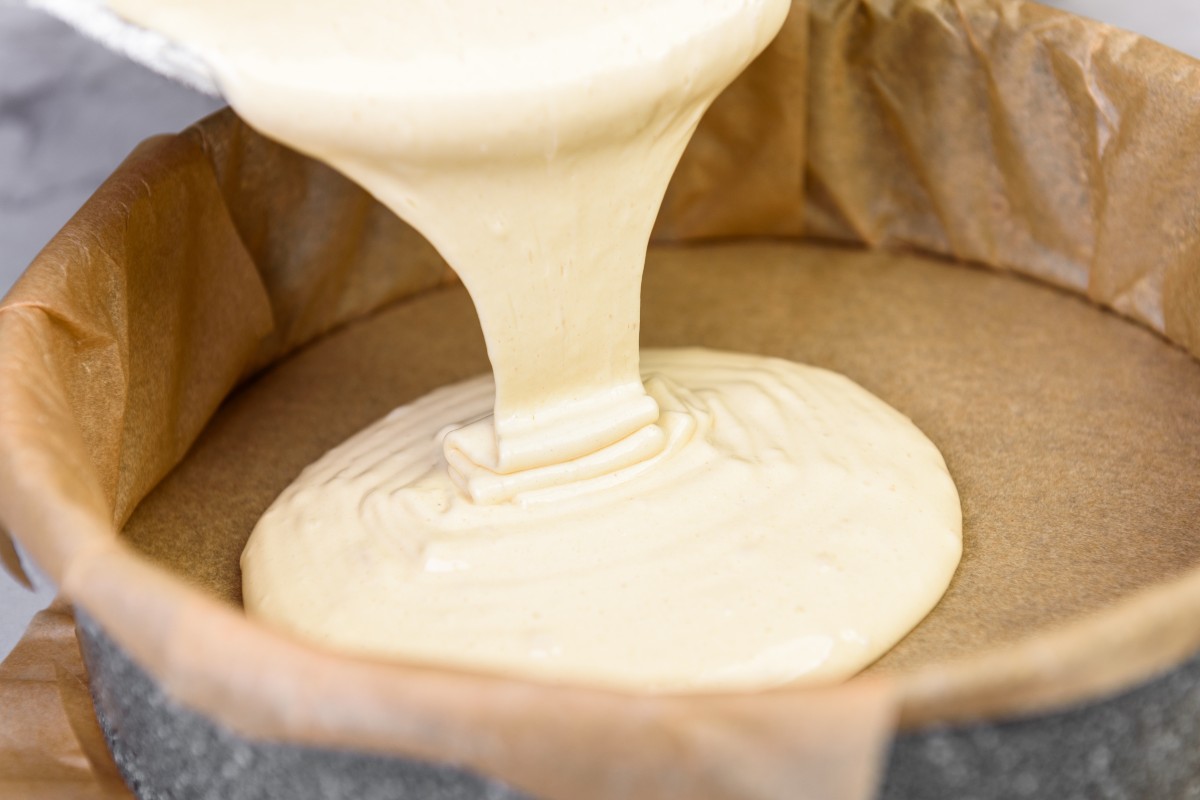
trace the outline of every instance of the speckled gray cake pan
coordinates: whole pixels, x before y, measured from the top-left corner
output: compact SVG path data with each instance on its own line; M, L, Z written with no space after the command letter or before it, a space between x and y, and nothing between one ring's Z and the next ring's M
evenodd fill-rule
M1200 797L1200 658L1198 654L1177 668L1121 695L1065 712L1016 721L935 728L904 733L895 739L879 795L880 800L1007 800L1018 797L1045 800L1178 800ZM502 783L449 766L364 754L248 740L173 702L87 615L79 614L78 633L100 722L119 769L140 800L505 800L527 797Z

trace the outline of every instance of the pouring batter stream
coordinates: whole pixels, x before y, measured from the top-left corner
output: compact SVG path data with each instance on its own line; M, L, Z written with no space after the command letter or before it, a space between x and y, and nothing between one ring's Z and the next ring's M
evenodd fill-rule
M785 0L657 0L398 3L369 0L296 4L275 0L112 0L117 11L188 44L211 63L230 102L251 125L351 176L427 237L459 274L479 312L494 375L445 388L392 413L311 465L262 517L242 557L246 611L309 639L354 652L654 691L739 688L845 677L877 657L925 615L945 589L962 549L957 493L936 448L904 417L841 376L775 359L698 350L638 353L640 280L650 230L672 172L706 107L776 34L791 4Z

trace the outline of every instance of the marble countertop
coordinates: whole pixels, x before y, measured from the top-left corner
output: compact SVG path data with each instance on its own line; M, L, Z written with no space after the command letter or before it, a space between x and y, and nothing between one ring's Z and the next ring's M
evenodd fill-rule
M0 295L7 289L37 252L139 141L156 133L177 130L219 107L217 101L179 86L130 63L79 36L65 26L12 0L0 0ZM1051 4L1153 37L1200 58L1200 1L1190 0L1054 0ZM0 658L10 650L34 612L46 605L53 595L53 587L38 575L38 591L29 593L0 574Z

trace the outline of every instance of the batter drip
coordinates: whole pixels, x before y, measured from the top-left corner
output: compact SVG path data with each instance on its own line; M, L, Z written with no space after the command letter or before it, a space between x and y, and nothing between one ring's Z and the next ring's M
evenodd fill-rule
M394 412L307 469L260 520L242 557L246 611L302 636L355 652L640 689L753 688L796 680L844 678L875 658L924 616L944 590L960 554L961 521L956 492L938 451L908 420L842 377L778 360L697 350L638 354L640 280L648 238L670 175L706 107L779 31L789 0L524 0L520 3L237 0L112 0L116 10L191 45L211 63L228 98L250 125L347 173L428 237L462 278L478 310L494 375L442 390Z

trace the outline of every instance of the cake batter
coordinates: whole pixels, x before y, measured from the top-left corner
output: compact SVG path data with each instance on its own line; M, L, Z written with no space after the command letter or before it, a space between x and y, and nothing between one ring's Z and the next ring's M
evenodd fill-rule
M926 614L944 591L961 552L961 519L956 491L938 451L908 420L843 377L770 358L696 350L638 353L639 291L647 241L670 175L706 107L779 31L789 0L524 0L520 3L236 0L112 0L115 10L190 45L212 65L230 102L250 125L345 172L428 237L462 278L478 310L494 375L443 389L395 412L310 466L262 517L242 557L246 611L311 640L354 652L653 691L745 688L846 677L880 655Z

